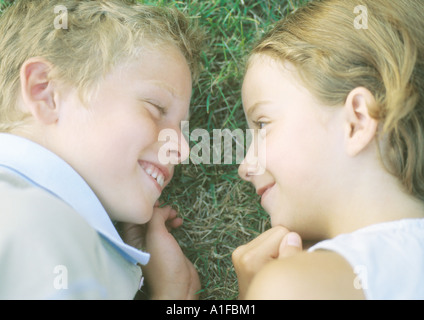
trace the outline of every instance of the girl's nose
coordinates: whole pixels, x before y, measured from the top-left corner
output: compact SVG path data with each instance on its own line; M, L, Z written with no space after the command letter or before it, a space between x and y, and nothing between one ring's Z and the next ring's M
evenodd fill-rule
M261 169L260 171L260 166L257 155L255 151L255 148L251 145L249 148L247 153L244 159L240 165L238 169L238 173L239 175L243 180L251 182L252 176L258 175L262 173L263 173Z

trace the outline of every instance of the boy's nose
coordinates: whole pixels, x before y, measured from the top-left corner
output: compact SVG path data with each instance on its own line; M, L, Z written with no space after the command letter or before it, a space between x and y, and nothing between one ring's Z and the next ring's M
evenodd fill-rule
M164 165L169 165L167 164L175 165L179 164L183 162L189 157L190 153L190 149L187 141L179 129L173 128L167 128L160 131L158 139L159 141L163 142L159 148L158 154L159 162Z
M175 165L179 164L183 162L189 157L190 151L188 143L184 136L179 129L175 128L167 128L160 131L158 140L164 142L164 144L160 146L159 153L159 161L164 165L170 164Z

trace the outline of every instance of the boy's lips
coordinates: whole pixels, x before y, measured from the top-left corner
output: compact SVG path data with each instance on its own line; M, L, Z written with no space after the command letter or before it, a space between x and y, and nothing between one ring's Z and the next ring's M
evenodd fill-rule
M149 175L155 183L158 188L158 189L161 193L162 191L167 183L168 183L171 176L170 175L169 170L165 167L161 165L154 163L142 160L137 161L148 176Z

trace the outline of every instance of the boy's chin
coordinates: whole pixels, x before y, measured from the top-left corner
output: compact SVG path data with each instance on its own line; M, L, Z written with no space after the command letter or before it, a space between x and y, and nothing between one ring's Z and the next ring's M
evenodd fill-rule
M118 215L115 215L114 219L111 220L118 221L123 223L127 223L141 225L148 223L151 219L153 215L154 209L153 205L151 206L147 206L139 207L136 209L130 211L132 212L122 212Z
M141 214L137 216L136 216L132 219L132 223L139 224L141 225L144 224L148 223L151 219L153 215L154 209L153 207L146 208L145 211Z

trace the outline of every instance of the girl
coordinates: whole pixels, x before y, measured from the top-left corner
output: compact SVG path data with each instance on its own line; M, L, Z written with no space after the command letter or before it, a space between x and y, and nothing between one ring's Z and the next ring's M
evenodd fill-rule
M232 255L239 281L241 299L424 299L424 120L424 3L420 0L395 1L377 0L323 0L310 3L276 25L253 50L248 62L242 90L243 105L249 125L262 131L266 143L261 143L256 153L251 147L239 170L240 176L254 185L264 208L270 214L272 228L248 244L240 247ZM302 240L320 242L302 252Z

